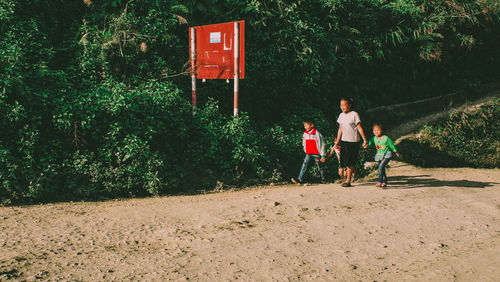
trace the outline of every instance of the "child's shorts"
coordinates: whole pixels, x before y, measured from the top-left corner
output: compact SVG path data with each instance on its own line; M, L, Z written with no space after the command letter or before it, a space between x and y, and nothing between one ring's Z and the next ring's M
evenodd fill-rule
M359 150L360 145L359 142L353 142L341 141L340 163L340 167L344 168L345 167L352 167L356 165L358 160Z

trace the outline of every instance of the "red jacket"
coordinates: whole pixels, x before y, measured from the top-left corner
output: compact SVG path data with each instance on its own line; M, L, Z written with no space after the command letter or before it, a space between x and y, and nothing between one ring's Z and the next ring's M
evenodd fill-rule
M303 135L303 145L304 151L306 154L310 154L319 156L324 157L326 156L326 148L322 134L314 128L310 131L305 131Z

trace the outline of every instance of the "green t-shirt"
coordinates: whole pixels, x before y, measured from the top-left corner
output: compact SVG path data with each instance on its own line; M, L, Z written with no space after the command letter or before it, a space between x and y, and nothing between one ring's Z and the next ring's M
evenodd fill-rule
M380 159L381 158L388 152L390 151L397 152L397 150L393 142L390 138L385 135L383 135L380 139L375 136L374 136L369 140L368 145L368 146L375 145L375 146L377 150L376 155L378 155Z

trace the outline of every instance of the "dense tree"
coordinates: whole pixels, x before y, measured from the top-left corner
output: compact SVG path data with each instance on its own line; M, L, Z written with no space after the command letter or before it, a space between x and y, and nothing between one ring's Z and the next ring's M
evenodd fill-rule
M218 182L236 184L275 181L295 170L300 163L301 118L312 116L328 137L333 135L339 96L354 96L359 109L437 95L459 88L473 87L499 78L500 4L497 0L320 0L299 1L269 0L234 0L178 1L172 0L50 1L2 0L0 6L0 198L3 202L145 195L180 192L187 189L210 189ZM231 118L231 84L210 80L199 88L201 106L197 115L192 115L189 100L190 80L186 75L188 55L187 27L242 19L246 21L246 60L247 78L241 82L241 108L245 113L238 119Z

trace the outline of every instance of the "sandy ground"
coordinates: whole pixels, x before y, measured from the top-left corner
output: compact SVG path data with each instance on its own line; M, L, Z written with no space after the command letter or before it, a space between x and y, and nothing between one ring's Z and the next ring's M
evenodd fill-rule
M395 161L389 171L390 189L382 190L371 183L357 183L351 188L341 188L339 184L263 187L243 190L194 196L166 197L117 201L65 203L20 207L0 207L0 280L181 280L219 281L224 280L313 280L317 281L336 280L492 281L498 281L500 274L500 170L458 169L420 169Z

